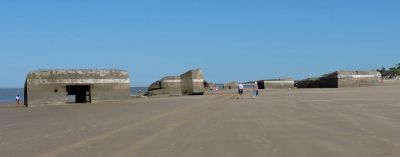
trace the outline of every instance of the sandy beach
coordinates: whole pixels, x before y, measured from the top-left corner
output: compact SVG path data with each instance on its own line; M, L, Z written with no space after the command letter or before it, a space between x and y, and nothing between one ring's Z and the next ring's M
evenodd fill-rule
M203 96L193 96L154 98L133 99L128 102L109 102L94 104L81 104L24 108L4 107L0 109L0 148L1 156L10 156L23 157L28 156L51 157L60 156L64 157L101 156L126 157L130 156L147 157L241 157L245 156L258 157L272 156L291 157L336 157L340 156L359 157L367 157L400 156L400 99L399 94L400 86L381 86L373 87L330 89L263 90L258 98L251 100L249 92L241 99L235 99L235 90L213 93Z

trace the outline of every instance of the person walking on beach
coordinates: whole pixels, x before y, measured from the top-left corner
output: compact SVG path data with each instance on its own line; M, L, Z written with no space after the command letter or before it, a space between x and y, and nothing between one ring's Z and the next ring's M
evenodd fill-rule
M242 83L239 83L238 86L238 99L242 98L244 86Z
M16 99L16 107L19 107L20 96L21 95L17 94Z
M254 82L253 87L253 98L256 98L258 96L259 92L259 90L257 82Z

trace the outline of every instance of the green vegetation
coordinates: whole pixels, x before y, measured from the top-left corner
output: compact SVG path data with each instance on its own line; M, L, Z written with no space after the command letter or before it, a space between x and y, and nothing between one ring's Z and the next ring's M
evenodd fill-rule
M400 77L400 63L396 64L395 66L388 69L387 69L384 67L380 68L382 69L377 69L377 71L378 71L382 74L382 78L387 79L392 79L398 77Z

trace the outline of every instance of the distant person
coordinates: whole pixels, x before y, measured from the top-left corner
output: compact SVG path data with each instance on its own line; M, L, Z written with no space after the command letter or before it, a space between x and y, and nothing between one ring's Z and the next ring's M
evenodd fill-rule
M259 91L258 84L256 81L253 85L253 98L255 98L259 95Z
M241 98L243 94L244 86L242 83L239 83L238 86L238 98Z
M19 107L20 96L21 95L17 94L16 99L16 107Z

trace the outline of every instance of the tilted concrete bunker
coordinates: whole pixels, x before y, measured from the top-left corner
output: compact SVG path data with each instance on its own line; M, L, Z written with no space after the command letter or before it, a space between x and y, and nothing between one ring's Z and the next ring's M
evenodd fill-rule
M158 81L157 81L150 85L150 86L148 89L148 95L182 95L182 92L181 87L182 89L181 82L181 78L178 76L167 76Z
M203 95L205 91L204 81L203 77L203 73L201 69L195 69L187 72L179 76L169 76L162 78L162 79L151 84L148 90L148 94L149 96L158 95L169 95L173 96L188 95Z
M27 75L24 92L25 94L25 105L43 105L48 104L52 105L72 103L92 103L100 101L112 101L129 99L130 95L130 84L129 75L127 71L112 69L73 69L69 70L40 70L31 72Z

